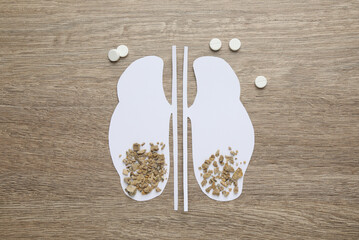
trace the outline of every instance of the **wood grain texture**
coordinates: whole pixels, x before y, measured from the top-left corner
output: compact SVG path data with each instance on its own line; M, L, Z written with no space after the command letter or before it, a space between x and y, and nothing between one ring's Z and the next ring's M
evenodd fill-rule
M287 0L257 1L250 0L240 1L158 1L111 0L97 1L24 1L0 1L0 239L359 239L359 1L291 1ZM197 92L191 64L197 57L208 55L221 56L229 62L238 75L241 85L241 99L254 125L256 141L254 153L245 177L243 194L236 200L226 203L213 201L202 194L194 177L191 156L189 153L189 213L173 211L173 172L162 196L147 202L136 202L126 197L121 188L118 174L113 166L108 149L108 131L110 118L117 103L116 86L119 76L132 61L145 55L157 55L165 60L164 87L167 98L171 100L171 47L174 43L178 48L179 110L177 119L182 120L182 90L181 86L183 46L189 45L189 98L192 103ZM108 49L125 43L129 48L129 56L113 64L107 60ZM223 49L216 53L209 51L208 42L213 36L222 39ZM241 39L242 47L239 53L230 52L227 46L229 40L235 36ZM267 76L269 83L264 90L255 89L254 80L257 75ZM182 167L182 124L179 120L179 162ZM183 192L179 191L179 205L183 206Z

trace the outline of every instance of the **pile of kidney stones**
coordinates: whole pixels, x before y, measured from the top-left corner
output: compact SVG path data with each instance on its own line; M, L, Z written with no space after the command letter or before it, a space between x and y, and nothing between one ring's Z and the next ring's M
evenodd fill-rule
M218 196L222 193L226 198L232 190L236 195L238 192L238 180L243 177L243 173L241 167L238 166L238 164L246 164L246 161L238 163L234 161L237 160L238 150L234 151L231 147L229 147L230 155L220 155L220 151L218 150L206 160L204 162L198 169L203 171L200 176L202 177L201 187L209 186L204 190L209 194L212 190L212 195ZM236 169L235 170L234 165L236 165Z
M148 151L144 148L142 148L145 144L134 143L132 149L131 148L126 151L126 157L122 160L126 167L122 173L124 176L124 181L127 185L125 189L130 196L134 196L138 190L142 195L146 195L153 191L160 192L161 190L158 186L159 183L164 181L166 172L167 172L164 154L159 152L164 150L165 144L159 142L156 144L150 143L150 150ZM202 163L198 170L202 171L200 175L202 178L201 186L206 187L205 191L213 195L218 196L222 193L226 198L232 190L236 195L238 192L238 180L243 177L243 173L241 167L237 165L247 164L244 162L237 162L238 149L236 152L230 146L228 149L231 154L222 156L218 150Z
M165 144L161 142L156 144L150 143L150 151L147 151L145 148L141 149L145 144L134 143L132 149L128 149L126 156L123 160L123 162L127 168L123 169L124 181L127 184L126 191L130 196L134 196L138 190L143 195L149 194L153 190L160 192L161 190L158 186L159 182L163 182L165 180L164 176L167 171L165 166L167 165L165 162L165 155L158 152L164 150Z

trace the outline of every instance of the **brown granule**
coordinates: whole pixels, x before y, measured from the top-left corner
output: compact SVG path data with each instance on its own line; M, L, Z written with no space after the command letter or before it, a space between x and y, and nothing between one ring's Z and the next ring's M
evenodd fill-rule
M137 188L136 190L136 186L132 185L128 185L125 190L126 190L127 193L131 196L133 196L136 192Z
M215 188L212 193L214 195L219 196L220 194L220 193L219 189Z
M234 173L232 177L232 179L236 181L243 176L243 173L241 168L237 168L237 169Z
M208 172L204 174L203 173L203 177L204 179L208 179L211 175L212 174Z
M224 159L223 155L220 155L219 159L219 163L222 165L223 165Z
M215 154L216 157L218 157L220 152L218 149Z
M207 184L207 180L205 179L203 179L201 183L202 187L203 187Z
M133 151L137 151L136 152L140 150L140 144L136 143L134 144L133 145Z

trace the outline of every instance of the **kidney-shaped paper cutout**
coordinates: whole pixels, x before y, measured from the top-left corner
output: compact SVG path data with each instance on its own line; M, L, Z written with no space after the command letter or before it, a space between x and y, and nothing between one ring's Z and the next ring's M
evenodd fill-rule
M121 186L126 195L129 196L125 189L127 185L124 181L123 169L126 169L123 160L126 155L126 151L131 148L134 143L146 143L145 147L149 152L150 148L149 143L163 142L166 146L160 153L165 154L166 169L165 180L159 183L160 193L153 190L148 195L143 195L138 191L130 198L140 201L144 201L152 199L160 195L165 187L168 179L170 168L169 141L169 126L171 111L171 106L168 102L165 96L162 83L163 69L163 60L155 56L147 56L133 62L123 73L118 81L117 90L119 102L112 116L109 131L109 145L113 163L121 179Z
M222 58L206 56L195 60L193 66L197 84L197 94L194 103L188 110L188 115L191 120L192 134L193 161L196 180L205 194L212 199L220 201L229 201L239 197L242 191L244 175L249 164L254 147L254 130L250 119L245 109L240 100L240 86L239 81L235 73L229 64ZM238 150L237 160L233 166L235 170L238 162L243 172L243 177L238 180L238 194L234 194L233 189L226 198L222 193L218 196L206 192L205 189L210 186L208 182L203 188L201 185L202 177L199 168L203 163L207 159L219 149L221 155L231 155L227 147L231 147L234 151ZM213 169L213 164L209 169Z

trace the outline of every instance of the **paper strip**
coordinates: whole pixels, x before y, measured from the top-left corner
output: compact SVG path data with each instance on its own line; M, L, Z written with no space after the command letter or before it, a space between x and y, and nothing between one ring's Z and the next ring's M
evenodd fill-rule
M187 84L188 52L188 48L186 45L184 48L184 52L183 73L183 180L184 202L184 211L188 211L188 189L187 168L188 155L187 147L187 119L188 121L187 114L188 105L187 100Z
M176 53L176 46L172 46L172 112L173 134L173 148L174 180L174 210L178 211L178 146L177 125L177 74Z

